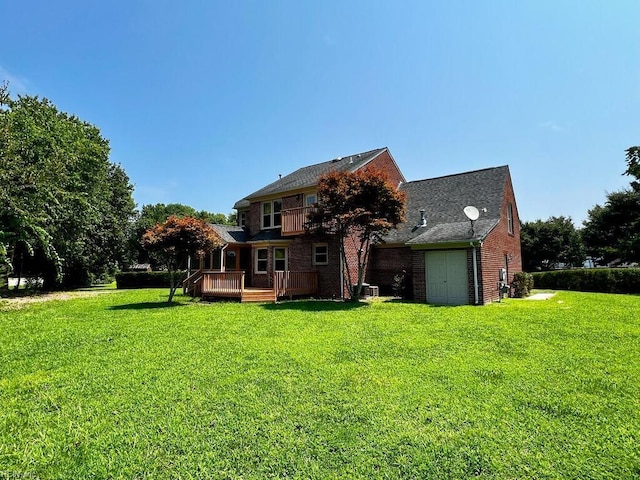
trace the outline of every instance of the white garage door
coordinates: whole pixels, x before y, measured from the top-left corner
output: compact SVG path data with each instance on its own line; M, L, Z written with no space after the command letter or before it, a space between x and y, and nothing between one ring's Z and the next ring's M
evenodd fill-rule
M448 251L434 251L426 252L425 257L426 267L427 303L449 305L461 305L469 303L468 277L467 266L467 252L464 250L452 250Z

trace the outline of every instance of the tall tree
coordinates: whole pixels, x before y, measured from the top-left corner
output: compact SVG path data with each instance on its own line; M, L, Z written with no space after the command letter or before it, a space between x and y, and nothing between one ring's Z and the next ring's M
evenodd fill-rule
M640 181L640 146L634 146L629 148L625 151L626 155L627 170L623 173L626 175L635 177L636 181L631 183L635 191L640 187L637 182Z
M626 158L627 168L623 174L636 178L631 181L630 188L607 194L604 205L595 205L588 213L588 217L585 221L582 233L588 254L593 258L596 263L605 264L618 260L624 262L640 262L640 147L635 146L626 150Z
M362 286L372 244L376 243L379 238L404 220L405 208L405 195L393 186L383 172L372 170L359 170L355 172L330 172L320 177L318 184L318 206L309 215L308 228L318 232L324 232L337 235L341 246L341 254L345 281L351 300L356 301L361 297ZM350 252L354 252L357 262L357 272L353 272L348 257ZM353 273L357 280L353 285Z
M58 110L49 100L28 96L19 96L16 100L6 99L7 108L0 109L0 242L4 244L7 255L17 268L29 267L32 275L44 276L46 288L84 284L114 268L126 246L118 241L133 211L132 188L124 171L109 162L109 143L95 126ZM112 246L111 251L102 250L105 242ZM31 257L39 258L38 262L28 261Z
M550 217L547 221L539 220L532 222L524 222L521 229L521 235L523 266L528 271L556 269L560 264L573 267L582 266L586 258L584 248L579 231L575 227L570 217L558 216L560 217Z
M155 252L163 257L170 273L171 282L168 302L171 303L179 283L175 272L184 266L181 261L192 255L203 255L224 244L213 228L204 221L191 217L183 217L171 216L164 222L156 225L145 233L142 238L142 244L145 249Z

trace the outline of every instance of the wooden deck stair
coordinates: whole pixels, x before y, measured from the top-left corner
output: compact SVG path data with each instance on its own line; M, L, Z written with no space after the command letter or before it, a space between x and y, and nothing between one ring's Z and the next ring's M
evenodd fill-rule
M275 293L274 289L258 288L245 288L241 298L241 302L275 302Z

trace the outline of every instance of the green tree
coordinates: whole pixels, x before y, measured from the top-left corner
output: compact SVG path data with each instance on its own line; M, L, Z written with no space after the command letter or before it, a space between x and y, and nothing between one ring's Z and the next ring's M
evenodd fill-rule
M318 201L317 208L309 214L308 228L315 231L337 235L340 243L344 278L351 300L356 301L360 298L371 247L379 238L404 220L405 208L405 195L392 186L383 172L371 170L359 170L355 172L330 172L320 177L318 184ZM357 272L353 272L348 257L350 252L354 253L357 260ZM351 280L355 273L356 283Z
M636 178L630 183L630 188L607 194L604 205L595 205L588 213L588 217L585 221L582 233L588 254L593 258L596 263L605 264L618 260L625 262L640 262L640 147L635 146L626 150L626 158L627 168L623 174Z
M168 303L172 302L175 292L179 285L176 275L177 270L186 267L182 263L184 259L194 255L203 255L224 244L213 228L204 221L191 217L184 217L170 216L167 220L154 226L145 233L142 238L142 244L144 248L163 257L170 273L171 282Z
M165 204L161 203L144 205L132 223L128 242L130 255L132 261L143 263L149 262L155 267L161 266L162 259L154 256L153 252L146 250L141 247L141 239L144 233L155 225L165 222L171 216L175 216L180 218L187 217L193 217L211 224L234 224L231 218L221 213L213 213L206 211L196 211L193 207L177 203Z
M133 210L132 189L125 171L109 162L109 142L101 136L97 127L58 110L49 100L30 96L19 96L16 100L6 99L6 108L0 110L0 230L0 242L5 245L6 257L19 270L30 269L29 274L43 276L46 287L83 285L117 267L126 246L121 240Z
M628 189L608 194L604 205L595 205L588 213L588 217L585 221L582 233L588 254L599 264L605 264L617 260L625 262L640 262L640 192L633 189Z
M532 222L524 222L521 229L521 238L523 265L526 271L547 270L556 268L561 264L568 266L582 266L586 258L585 252L580 233L575 227L570 217L558 216L560 217L550 217L547 221L539 220Z

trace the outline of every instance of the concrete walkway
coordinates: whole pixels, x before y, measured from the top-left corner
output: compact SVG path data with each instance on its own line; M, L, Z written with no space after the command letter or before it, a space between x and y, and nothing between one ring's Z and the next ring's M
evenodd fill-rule
M538 293L525 298L528 300L546 300L553 297L556 293Z

